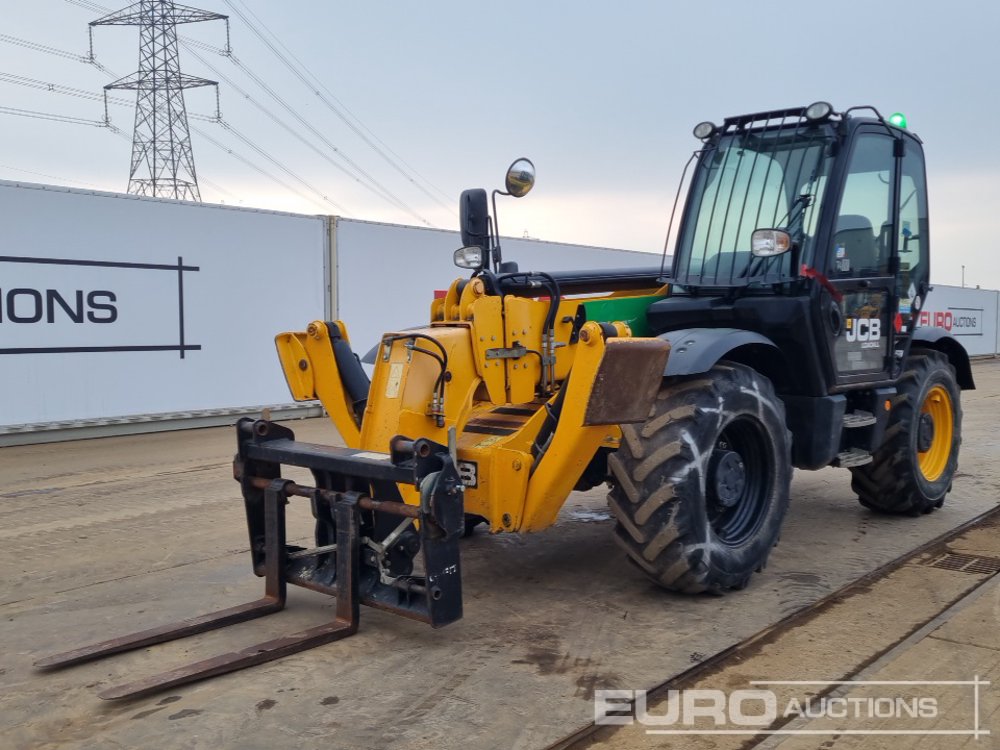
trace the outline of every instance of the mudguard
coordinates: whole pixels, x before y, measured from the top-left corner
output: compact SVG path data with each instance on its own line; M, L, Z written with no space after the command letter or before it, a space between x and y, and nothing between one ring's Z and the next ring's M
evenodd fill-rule
M687 328L668 332L658 336L671 344L671 353L664 372L664 376L687 375L706 372L728 353L735 349L749 344L766 346L778 351L777 346L769 339L761 334L746 330L730 328Z
M960 342L943 328L931 326L922 326L914 329L911 348L929 348L945 353L956 372L956 381L962 390L975 390L969 355Z

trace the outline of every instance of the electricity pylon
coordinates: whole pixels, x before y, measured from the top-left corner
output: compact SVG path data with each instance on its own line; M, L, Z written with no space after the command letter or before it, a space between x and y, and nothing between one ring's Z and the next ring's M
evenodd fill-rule
M175 4L172 0L140 0L125 8L109 14L90 23L91 39L93 27L105 25L140 26L140 51L139 70L104 87L105 91L117 89L137 90L137 97L131 166L128 190L130 194L201 201L183 93L188 88L218 86L218 82L183 74L180 67L176 25L180 24L214 20L226 20L228 33L228 16Z

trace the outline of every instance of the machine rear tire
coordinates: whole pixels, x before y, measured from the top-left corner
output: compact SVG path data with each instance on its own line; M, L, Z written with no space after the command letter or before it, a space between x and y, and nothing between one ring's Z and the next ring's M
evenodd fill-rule
M954 368L943 353L931 350L914 349L907 361L904 371L897 384L897 394L893 400L889 424L882 444L875 452L871 464L852 469L852 487L862 505L878 512L919 516L942 506L946 495L950 491L958 460L962 416Z
M752 573L762 569L778 537L788 503L791 474L791 435L786 426L784 408L768 379L747 366L723 361L704 374L665 381L647 421L640 425L624 425L621 448L608 459L614 479L608 501L616 520L615 538L634 563L663 588L685 593L716 592L746 587Z

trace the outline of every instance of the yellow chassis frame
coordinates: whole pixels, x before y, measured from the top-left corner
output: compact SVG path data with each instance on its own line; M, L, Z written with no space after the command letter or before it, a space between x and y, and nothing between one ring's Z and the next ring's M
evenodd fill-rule
M632 338L626 323L585 322L574 337L573 322L580 304L591 299L664 293L656 289L560 300L555 318L554 336L546 340L543 330L550 300L486 294L482 279L455 280L444 298L433 301L429 327L385 334L379 347L366 408L359 424L338 370L327 325L317 320L303 332L283 332L276 337L276 346L292 396L298 401L320 400L348 447L387 453L392 437L425 438L445 445L453 435L465 487L465 512L486 518L492 531L536 531L551 526L566 499L599 449L617 449L621 434L617 424L646 418L670 348L664 340ZM558 419L543 450L533 446L564 388ZM609 413L602 405L616 401L609 395L624 388L635 396ZM419 504L419 497L412 487L399 486L405 503ZM427 352L447 355L447 375L438 359ZM435 400L439 377L444 378L442 400ZM335 322L342 337L348 339L345 325Z

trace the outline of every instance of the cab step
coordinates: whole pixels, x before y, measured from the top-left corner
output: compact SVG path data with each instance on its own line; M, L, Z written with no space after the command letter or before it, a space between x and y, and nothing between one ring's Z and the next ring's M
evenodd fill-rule
M843 425L845 429L858 428L870 426L876 424L877 419L873 413L861 410L857 410L843 415Z
M850 468L865 465L872 462L873 458L872 454L863 449L857 448L852 448L837 455L834 465L843 468Z

